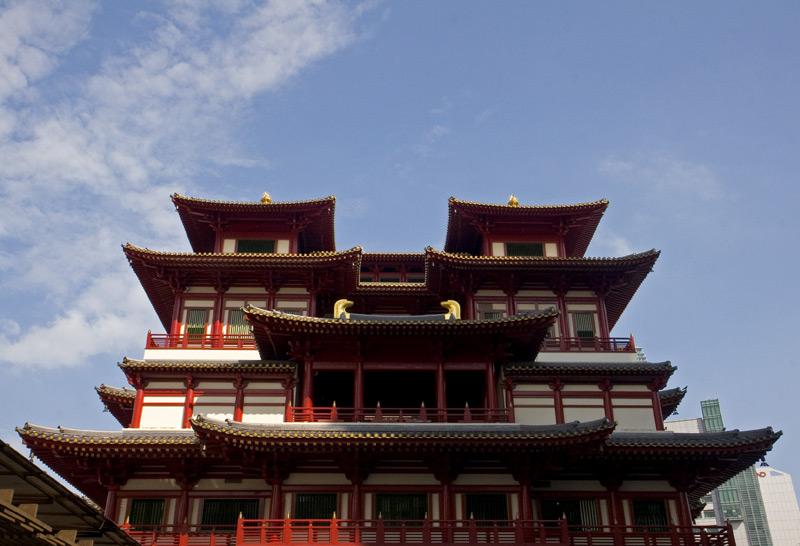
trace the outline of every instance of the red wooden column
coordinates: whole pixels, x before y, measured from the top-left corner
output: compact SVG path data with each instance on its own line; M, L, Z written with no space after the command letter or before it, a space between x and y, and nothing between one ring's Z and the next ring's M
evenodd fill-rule
M224 321L222 316L224 309L224 301L223 296L227 288L222 286L220 283L215 287L217 292L213 310L214 315L211 332L212 336L220 336L222 333Z
M494 359L491 356L487 359L485 373L485 379L487 395L486 397L487 401L487 407L493 410L497 408L497 389L496 384Z
M562 395L563 385L559 377L558 377L549 385L554 395L554 403L556 422L558 424L564 423L564 413Z
M169 333L172 334L179 334L180 332L181 326L182 290L173 290L175 295L174 303L173 308L171 329Z
M515 416L514 407L513 391L515 387L514 381L507 377L502 380L501 385L503 387L504 391L505 406L508 413L508 421L512 423L516 422Z
M598 387L602 392L603 401L605 414L608 419L612 421L614 420L613 407L611 396L611 391L613 386L609 378L605 378L598 386Z
M363 519L363 501L361 487L369 474L369 468L367 463L358 459L357 456L344 462L345 475L352 485L348 515L348 519L354 521Z
M529 521L534 519L532 505L532 500L530 488L530 481L526 480L520 483L520 496L521 518L522 520Z
M354 405L356 409L363 409L364 405L364 378L363 359L360 355L356 365L354 381Z
M446 420L446 411L447 405L446 392L445 373L443 361L441 359L437 362L436 375L436 384L437 406L437 416L445 416Z
M188 374L184 382L184 384L187 390L184 405L184 411L183 415L182 428L189 428L189 421L191 418L193 413L194 395L194 391L199 383L191 374Z
M656 430L664 430L664 421L659 394L659 390L665 385L659 382L655 381L647 386L650 389Z
M313 408L313 360L309 357L304 358L304 367L302 393L302 403L304 408Z
M624 512L618 492L623 482L623 475L621 469L617 467L613 467L605 470L602 475L599 483L609 491L609 516L611 525L625 525Z
M104 511L104 516L110 520L116 523L117 513L117 496L120 486L116 484L111 484L107 486L108 488L105 510Z
M289 466L287 460L276 457L276 460L266 461L263 464L263 474L265 481L271 486L270 517L271 520L281 520L284 516L284 501L283 497L282 484L289 475Z
M236 389L234 411L233 420L241 422L243 417L244 394L244 390L247 385L247 381L243 379L242 374L237 374L236 378L233 383L234 388Z
M134 403L132 419L130 427L133 428L139 428L140 426L143 406L144 390L148 383L148 381L143 379L141 375L139 374L129 378L131 385L137 388Z

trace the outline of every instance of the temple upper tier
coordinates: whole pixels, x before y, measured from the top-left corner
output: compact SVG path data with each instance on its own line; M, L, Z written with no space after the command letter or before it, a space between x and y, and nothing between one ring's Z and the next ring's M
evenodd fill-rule
M266 195L254 204L211 201L176 195L171 196L193 248L191 253L162 252L127 244L122 249L165 331L148 332L143 358L124 358L118 365L132 389L102 385L96 389L102 403L125 430L95 431L26 425L18 430L26 445L49 466L104 507L105 513L144 544L377 544L598 544L734 544L730 527L694 528L692 520L708 491L764 456L781 434L770 429L679 435L664 430L664 418L675 412L687 389L667 387L676 368L669 361L649 362L630 334L614 337L611 331L660 256L656 249L619 257L587 257L586 252L608 201L556 206L476 203L450 198L444 248L408 253L337 250L334 235L335 197L283 204Z

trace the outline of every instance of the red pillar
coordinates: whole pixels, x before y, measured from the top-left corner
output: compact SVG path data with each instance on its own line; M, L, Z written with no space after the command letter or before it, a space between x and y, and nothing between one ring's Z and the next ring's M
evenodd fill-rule
M105 517L112 521L116 522L117 514L117 494L119 489L119 485L113 484L107 485L108 490L105 509L104 512Z
M534 518L533 514L532 501L530 489L530 483L524 480L520 485L520 499L521 519L527 521L533 520Z
M550 384L550 388L553 390L554 398L554 405L556 417L556 423L560 424L564 422L565 419L563 406L562 395L563 384L561 383L560 378L556 378L554 382Z
M304 366L302 398L303 407L308 408L313 407L313 368L312 361L308 358L305 359Z
M198 383L191 375L187 375L187 378L184 383L187 389L185 398L182 428L189 428L189 421L191 418L193 413L194 395L194 389L197 387Z
M487 407L490 409L497 409L497 393L495 377L494 361L490 359L487 363L485 372L487 396Z
M271 495L271 502L270 519L275 520L283 519L283 504L282 481L278 480L274 480L272 484Z
M363 409L364 405L364 377L363 362L360 358L356 365L354 381L354 405L356 409Z
M348 518L350 520L361 520L363 512L361 489L359 481L355 481L352 485L350 504Z
M454 501L449 481L443 481L441 493L442 497L441 506L442 512L441 519L446 521L454 519Z
M440 361L437 363L436 374L437 411L437 416L444 416L446 421L446 411L447 406L446 395L446 389L445 378L444 363Z
M233 384L236 390L233 420L241 422L243 417L244 391L246 384L241 375L239 374Z

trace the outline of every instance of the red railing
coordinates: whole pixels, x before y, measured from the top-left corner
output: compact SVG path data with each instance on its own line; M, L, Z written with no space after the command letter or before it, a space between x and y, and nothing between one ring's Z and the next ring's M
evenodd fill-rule
M146 345L146 349L255 349L255 343L252 335L247 334L239 335L233 335L221 334L217 335L205 334L189 334L185 333L175 334L155 334L148 332Z
M278 544L309 545L361 545L365 544L432 545L452 546L467 544L502 544L512 546L527 546L545 544L556 546L736 546L731 526L684 527L678 526L654 527L605 525L593 526L570 526L564 521L534 521L512 520L505 521L443 520L404 521L398 520L294 520L242 520L235 526L148 526L144 528L128 525L122 527L143 546L268 546Z
M541 349L543 351L567 351L572 352L576 351L595 352L623 352L636 353L636 348L632 336L627 338L602 338L598 337L588 338L575 337L573 338L567 337L549 338L545 339Z
M476 422L483 423L509 423L509 411L505 409L472 408L466 407L462 409L442 408L436 408L428 409L424 406L417 408L341 408L334 407L288 407L286 420L290 422L363 422L418 423L422 422L451 423Z

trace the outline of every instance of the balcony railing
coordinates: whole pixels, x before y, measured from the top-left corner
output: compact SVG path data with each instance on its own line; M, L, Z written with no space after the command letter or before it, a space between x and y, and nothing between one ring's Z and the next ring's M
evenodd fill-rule
M418 423L422 422L445 423L462 423L467 422L490 423L509 423L509 410L501 408L492 409L484 408L433 408L429 409L423 406L416 408L341 408L334 407L287 407L287 421L292 422L363 422Z
M534 521L512 520L505 521L443 520L404 521L398 520L294 520L241 520L234 526L151 526L141 527L125 525L123 529L143 546L269 546L277 544L310 545L341 545L386 544L427 546L432 545L451 546L469 544L501 544L513 546L528 546L546 544L553 546L735 546L732 528L728 526L685 527L679 526L627 526L611 525L581 526L567 525L565 521Z
M146 349L255 349L255 343L252 335L247 334L237 335L220 334L216 335L208 334L189 334L185 333L173 334L155 334L148 332L146 345Z
M255 343L251 334L232 335L224 334L158 334L148 333L146 345L146 349L255 349ZM632 337L624 338L606 338L559 337L559 338L546 338L540 350L550 352L622 352L635 353L636 349Z
M622 338L580 337L569 337L547 338L543 344L541 350L551 352L559 351L568 352L621 352L636 353L636 348L632 336L627 338Z

